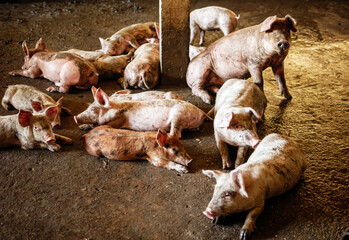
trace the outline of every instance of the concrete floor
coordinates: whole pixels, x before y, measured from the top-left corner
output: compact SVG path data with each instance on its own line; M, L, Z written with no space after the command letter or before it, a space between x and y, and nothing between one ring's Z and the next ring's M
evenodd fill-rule
M80 139L84 132L77 128L71 116L63 116L63 127L56 132L73 138L76 142L71 146L63 146L61 152L55 153L44 150L25 151L18 148L0 148L0 239L237 239L245 218L245 213L229 217L220 225L214 225L202 213L212 196L214 181L201 174L201 169L221 169L220 157L213 138L212 122L205 122L199 132L184 132L183 139L186 150L194 160L190 165L191 173L183 174L155 167L144 161L120 162L90 156L84 150ZM296 187L283 195L268 200L264 211L258 220L251 239L339 239L349 226L349 182L348 178L349 150L348 144L349 128L349 24L348 15L349 5L347 1L232 1L224 0L212 1L192 1L192 9L213 5L225 6L242 15L237 29L260 23L267 17L275 14L281 17L289 14L298 21L298 32L292 36L293 44L285 63L287 84L293 97L292 101L286 102L280 96L271 69L264 70L265 90L268 101L264 123L259 126L260 137L273 132L289 134L301 144L308 158L310 166ZM49 49L58 50L74 48L93 50L100 48L98 37L108 37L122 27L139 22L154 21L158 20L158 2L154 0L148 1L80 1L28 1L0 4L0 98L8 85L18 83L32 85L43 91L53 84L45 79L32 79L7 75L9 71L20 68L23 62L23 55L20 43L25 39L31 48L41 36ZM55 100L64 95L64 104L76 114L80 113L92 99L90 91L76 91L70 94L50 94ZM158 90L173 90L190 102L207 112L211 107L191 94L183 78L183 84L174 86L158 86ZM115 80L101 81L98 86L110 94L120 88ZM207 34L206 45L223 35L219 31ZM8 112L1 108L0 115L16 114L16 110Z

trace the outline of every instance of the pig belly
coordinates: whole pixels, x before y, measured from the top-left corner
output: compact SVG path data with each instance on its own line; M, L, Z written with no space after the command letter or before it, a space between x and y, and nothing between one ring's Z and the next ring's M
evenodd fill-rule
M213 72L218 76L224 80L227 80L231 78L246 79L250 77L250 74L248 69L246 65L239 59L235 58L230 55L225 53L219 54L216 53L212 58L214 59L214 63L212 69Z

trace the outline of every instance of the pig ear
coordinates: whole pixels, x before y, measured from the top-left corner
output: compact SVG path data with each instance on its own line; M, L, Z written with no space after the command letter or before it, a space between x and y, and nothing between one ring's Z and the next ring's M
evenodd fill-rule
M39 101L35 101L31 100L31 104L33 109L34 109L34 111L38 112L42 111L43 107L41 102Z
M94 86L92 86L91 89L93 97L94 97L97 90L98 89Z
M120 90L115 93L117 94L129 94L133 91L129 90Z
M139 46L138 42L134 39L129 40L123 39L126 41L134 48L137 49L139 48Z
M253 115L257 120L262 122L263 121L261 117L254 109L250 107L246 107L245 109L249 112L251 116Z
M213 170L202 170L202 173L207 176L211 178L215 178L215 179L221 175L222 173L221 171Z
M154 22L155 30L156 30L157 38L160 39L160 31L158 23Z
M31 118L32 118L32 113L28 111L26 111L20 110L18 116L18 120L19 122L22 127L26 127L29 126Z
M22 47L22 48L24 52L25 56L26 56L30 57L30 53L25 40L24 42L23 40Z
M231 122L234 117L234 113L226 113L220 121L218 125L218 127L222 128L226 128L229 127Z
M166 143L168 135L167 136L167 132L161 129L159 129L157 133L157 144L158 142L159 146L164 147Z
M35 48L35 49L40 50L44 50L45 49L45 45L41 37L37 42Z
M271 16L264 20L261 25L260 32L263 32L270 31L273 23L276 21L277 17L276 15L272 16Z
M105 47L109 46L108 45L108 41L100 37L99 39L101 44L102 48Z
M108 95L101 89L99 87L95 93L94 97L95 99L98 103L99 104L105 107L109 107L110 106L109 99Z
M55 106L59 106L58 107L62 105L63 101L63 97L62 97L57 101L57 105Z
M45 110L45 115L48 117L50 121L53 121L55 118L57 114L58 107L56 106L52 106L54 107L50 107Z
M285 18L286 21L288 21L289 27L291 31L296 32L297 32L296 26L297 24L296 20L289 15L286 15Z
M240 170L232 170L230 174L232 178L232 180L236 185L238 188L238 192L243 196L247 198L248 196L248 195L245 189L245 185L244 180L242 174Z

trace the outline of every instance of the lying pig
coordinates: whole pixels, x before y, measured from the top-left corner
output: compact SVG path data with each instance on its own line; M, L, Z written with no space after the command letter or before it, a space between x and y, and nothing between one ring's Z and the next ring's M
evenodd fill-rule
M103 156L109 159L116 160L126 160L145 159L155 166L162 167L175 170L179 172L187 173L189 171L186 167L192 159L190 157L186 152L181 141L175 136L169 136L165 131L160 129L156 132L151 131L145 132L141 132L119 129L114 129L106 124L95 128L83 136L85 149L86 149L88 153L94 156Z
M9 110L13 107L18 110L22 110L34 112L41 112L45 110L50 107L57 106L57 112L56 116L51 123L52 127L55 128L60 127L61 123L60 116L61 111L62 111L69 115L72 115L72 113L69 109L62 106L63 96L56 102L53 98L34 87L26 85L16 84L18 85L10 85L7 89L2 100L2 105L5 109Z
M193 94L202 98L205 103L212 103L213 99L207 91L208 86L220 85L225 81L231 78L246 79L251 76L254 82L263 90L263 82L262 71L268 67L272 67L275 78L279 85L281 95L284 95L287 100L292 98L287 88L284 76L284 66L283 62L288 53L290 45L290 31L297 31L295 27L296 21L290 16L286 14L285 18L277 18L276 16L268 17L265 21L260 24L234 32L220 39L208 46L206 50L189 63L186 77L188 86L192 89ZM211 74L218 76L213 78Z
M158 83L160 76L160 61L159 44L153 43L146 43L139 47L134 54L134 58L126 67L124 73L124 78L122 84L125 90L130 87L136 88L140 88L145 90L154 88Z
M53 133L52 128L50 122L56 117L57 111L57 106L53 107L50 107L45 110L44 113L37 114L33 114L28 111L20 110L18 114L0 117L0 147L19 146L23 149L28 150L28 149L43 148L48 149L51 151L56 151L60 150L60 145L55 143L56 140L60 141L65 144L72 144L72 139Z
M201 53L207 48L203 47L198 47L191 45L189 45L189 57L190 61L195 57Z
M120 90L111 95L110 98L111 100L120 101L147 101L159 99L172 99L183 100L180 96L175 93L171 91L167 92L159 91L148 91L137 93L131 93L131 90ZM97 90L95 87L95 91Z
M190 44L192 45L196 36L200 31L200 46L203 46L204 40L205 31L221 30L225 36L231 32L235 31L237 25L237 21L241 16L236 16L234 12L228 9L221 7L214 6L210 6L194 10L190 14Z
M128 64L133 56L135 50L133 48L128 54L116 56L110 56L100 52L94 51L87 51L75 49L71 49L65 52L75 53L76 54L92 62L96 69L99 75L99 79L117 79L123 76L124 69Z
M101 51L105 54L112 55L120 55L124 53L127 53L133 48L137 49L140 45L146 42L146 38L156 38L157 36L155 22L149 22L147 23L140 23L125 27L120 30L107 39L99 38L102 47Z
M74 117L76 124L84 124L79 128L87 129L97 125L109 125L115 128L121 128L139 131L154 131L160 128L168 132L173 136L181 137L181 131L184 129L198 129L199 127L208 116L201 110L195 106L185 101L166 99L147 101L116 101L112 99L109 99L108 95L98 88L97 91L93 92L94 101L85 111Z
M248 161L229 173L208 170L202 172L207 176L216 178L216 184L213 196L207 208L203 213L210 219L214 219L220 216L246 211L249 211L244 224L240 233L240 239L246 239L252 231L258 217L264 209L265 200L274 196L279 195L294 187L307 167L307 160L299 144L289 137L276 134L270 134L262 140L250 157Z
M263 92L253 83L246 80L232 79L226 81L218 91L214 108L215 113L214 124L214 132L216 143L221 155L222 159L223 168L228 168L232 165L229 156L228 144L230 145L238 147L237 156L235 162L235 168L244 162L245 156L248 147L255 148L260 141L257 134L256 122L261 121L267 104L267 100Z
M34 78L43 77L51 81L53 81L58 88L51 86L47 90L51 92L56 92L67 93L70 89L71 85L81 89L87 89L89 86L96 85L98 81L98 76L97 71L93 64L77 55L71 53L61 52L45 51L42 47L32 54L28 49L25 41L21 45L25 54L25 61L21 70L15 70L8 73L13 76L18 75ZM42 39L38 40L42 42Z

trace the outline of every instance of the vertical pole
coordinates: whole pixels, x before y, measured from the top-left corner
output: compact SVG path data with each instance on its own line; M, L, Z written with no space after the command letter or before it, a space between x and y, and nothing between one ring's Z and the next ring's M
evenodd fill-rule
M189 60L189 24L190 4L190 0L159 0L160 20L160 57L161 79L161 83L164 85L170 85L186 83L186 73Z

